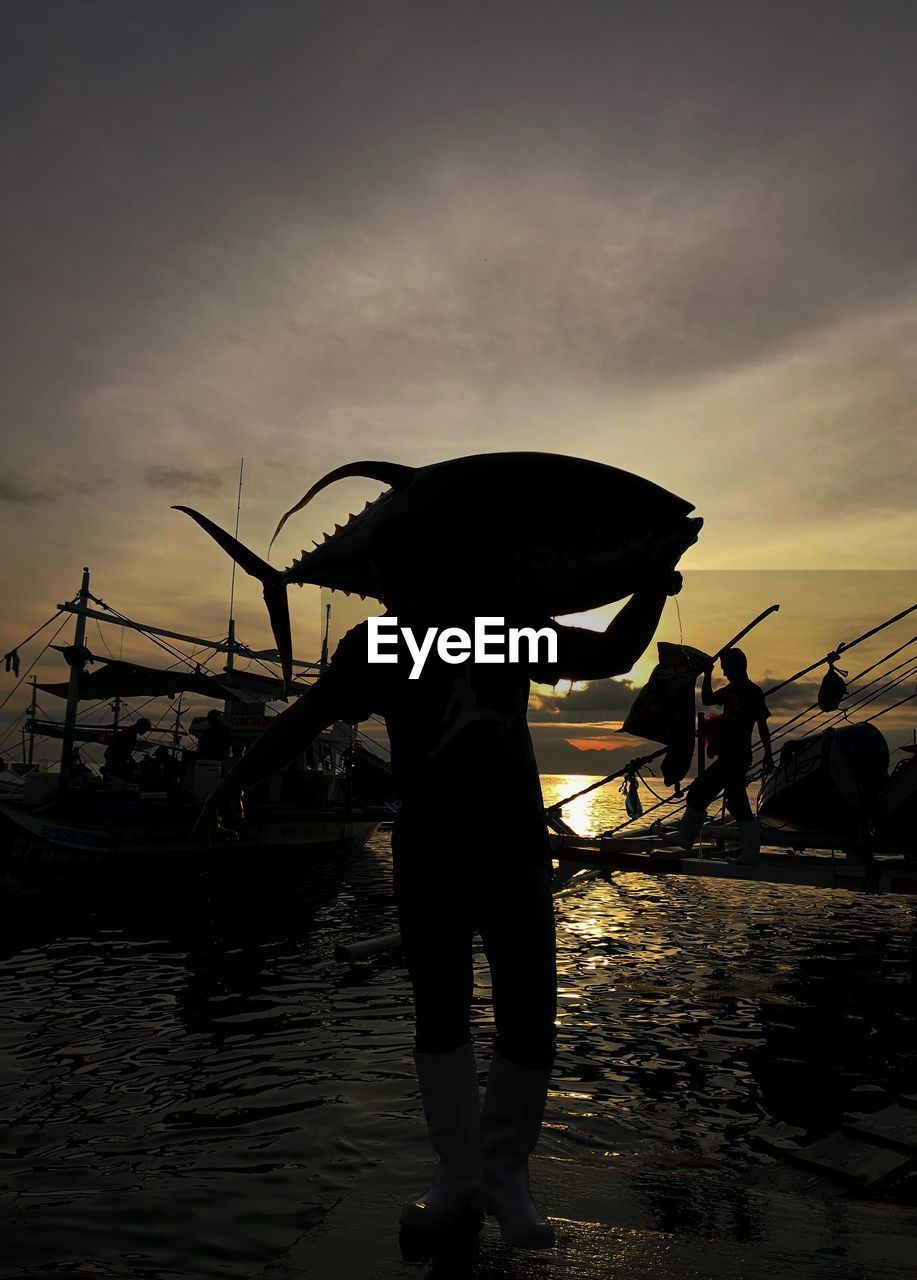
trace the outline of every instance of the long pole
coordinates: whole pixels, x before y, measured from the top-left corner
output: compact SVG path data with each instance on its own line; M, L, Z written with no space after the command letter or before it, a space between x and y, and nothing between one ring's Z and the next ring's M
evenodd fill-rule
M852 641L840 644L836 650L782 681L764 691L766 698L774 693L793 683L821 666L837 659L843 653L917 610L917 604L915 604L864 633Z
M773 604L759 614L728 642L719 648L713 656L713 660L717 658L725 651L733 647L747 634L762 621L767 617L780 610L779 604Z
M238 541L239 526L244 464L244 457L240 461L240 467L238 487L237 506L235 525L235 536ZM230 620L232 619L234 603L234 589L236 566L234 558L232 564L231 587L229 611Z
M99 610L85 609L85 617L123 628L133 629L144 634L161 636L208 648L215 652L228 652L228 642L215 642L204 638L140 623ZM251 650L246 647L236 644L234 650L248 657L270 661L278 661L278 650ZM81 611L78 605L67 601L58 606L59 611L77 614ZM318 670L318 663L293 659L293 665L306 670Z
M86 617L85 612L89 597L90 572L88 567L84 567L78 600L79 604L74 635L74 651L70 669L60 766L59 798L64 797L70 785L72 766L72 761L79 696L80 677L83 667L82 656L84 649Z

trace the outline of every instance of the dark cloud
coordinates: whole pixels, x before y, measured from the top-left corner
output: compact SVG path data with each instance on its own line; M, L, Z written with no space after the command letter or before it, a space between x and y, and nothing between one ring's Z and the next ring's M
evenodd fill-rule
M39 505L53 500L59 496L59 490L49 487L46 483L37 482L19 472L8 472L0 478L0 502L28 506Z
M202 495L212 494L221 490L224 486L224 477L216 471L206 469L194 470L158 465L153 465L146 468L144 475L144 483L150 488L174 491L178 496L189 492Z
M26 473L13 469L0 476L0 502L16 506L37 506L58 501L70 495L91 493L107 482L105 477L74 478L54 472L49 476L37 479Z
M574 725L607 721L623 721L636 695L636 691L629 681L608 680L590 681L584 688L573 688L568 694L561 686L553 693L541 686L534 688L528 718L531 723L564 724Z

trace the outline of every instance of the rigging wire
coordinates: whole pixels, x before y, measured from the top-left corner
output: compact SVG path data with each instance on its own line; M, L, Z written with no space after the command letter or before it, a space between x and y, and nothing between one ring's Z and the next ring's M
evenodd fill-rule
M50 638L30 665L0 704L0 711L4 708L23 683L66 624L68 620L68 615L64 615L57 629Z
M863 692L885 677L914 661L913 657L907 659L886 671L864 685L854 688L855 682L916 641L916 637L902 645L851 678L848 693L845 698ZM818 718L823 713L816 702L808 707L774 730L772 738L785 736L795 722L799 720L798 729ZM846 710L852 709L849 705Z
M206 671L208 675L214 676L218 674L210 669L208 664L189 659L187 655L172 646L167 644L159 637L148 632L142 625L137 623L121 612L90 593L90 597L95 603L142 635L152 643L177 660L174 665L181 663L187 664L193 661L194 665Z
M53 615L21 642L13 647L5 657L10 657L26 645L57 618L61 614L62 610L57 610ZM78 597L79 592L70 599L69 603L73 603Z

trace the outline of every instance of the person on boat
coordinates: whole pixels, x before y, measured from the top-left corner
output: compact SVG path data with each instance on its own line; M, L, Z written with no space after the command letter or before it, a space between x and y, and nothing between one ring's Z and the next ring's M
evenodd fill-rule
M712 688L713 661L705 667L701 693L702 705L722 707L722 714L708 721L710 746L717 756L687 788L685 813L679 826L676 842L682 849L689 850L699 835L710 803L721 793L739 832L739 854L735 862L749 866L760 860L761 832L747 795L746 776L752 762L752 734L756 727L764 750L763 769L765 774L773 771L774 763L767 720L770 715L762 689L748 677L746 653L736 647L722 652L720 663L727 684L716 690Z
M201 760L219 761L222 765L229 759L231 751L231 734L224 724L223 713L218 710L214 709L208 712L206 719L206 725L199 738L197 758Z
M505 1242L521 1248L547 1248L554 1243L554 1229L534 1205L528 1186L528 1159L538 1141L555 1051L556 963L550 856L538 770L526 720L530 678L553 685L559 678L596 679L628 672L652 640L667 596L681 589L673 562L659 565L602 634L536 620L557 630L556 663L448 663L430 656L418 678L409 678L411 662L369 663L366 622L346 633L326 670L298 701L276 718L206 802L196 829L205 840L226 811L238 809L242 790L299 752L334 719L358 723L374 712L384 714L390 739L392 768L401 803L392 834L394 882L404 954L413 990L416 1017L414 1059L429 1136L439 1162L431 1188L401 1211L402 1228L438 1232L464 1222L478 1224L480 1203L497 1216ZM474 615L502 615L499 591L487 598L464 575L460 545L444 564L441 543L433 553L429 533L405 515L386 522L373 545L372 566L387 613L422 636L428 626L467 626ZM491 971L496 1037L482 1111L470 1020L473 981L472 941L479 932Z
M122 789L133 781L135 770L133 755L140 738L146 736L152 729L152 723L146 718L140 718L134 724L115 730L104 753L104 760L107 777L112 781L113 789Z
M181 769L179 763L166 745L160 745L154 750L152 758L156 768L161 789L166 791L167 795L171 798L177 797L180 793Z

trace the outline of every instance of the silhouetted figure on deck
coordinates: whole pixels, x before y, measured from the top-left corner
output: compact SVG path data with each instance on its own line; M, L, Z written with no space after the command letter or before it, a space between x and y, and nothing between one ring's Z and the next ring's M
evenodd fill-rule
M107 776L112 780L113 785L128 785L133 781L136 768L133 756L140 738L145 736L152 730L152 724L147 718L141 718L132 725L116 730L113 734L104 754L104 759Z
M218 761L222 764L229 758L231 750L231 734L224 724L223 713L214 709L207 713L207 724L200 736L198 748L198 760Z
M653 638L666 598L681 588L672 562L659 565L603 633L559 626L547 618L505 618L506 626L548 626L557 634L557 661L546 663L544 642L538 658L497 664L444 661L433 650L417 679L401 644L394 664L369 663L367 622L344 635L330 664L298 702L279 716L233 768L205 806L198 828L204 833L238 802L241 789L289 760L334 719L356 723L382 713L389 733L393 774L401 802L392 837L396 897L404 953L413 988L416 1017L415 1063L430 1139L440 1161L432 1188L402 1211L403 1227L437 1231L477 1214L480 1201L497 1216L507 1244L538 1249L553 1245L554 1230L533 1204L528 1188L527 1161L538 1140L555 1049L556 967L550 856L538 770L526 720L530 680L595 679L628 672ZM508 616L513 606L465 579L458 537L450 555L429 552L428 530L402 515L381 528L372 548L372 565L386 610L421 638L429 627L459 627L471 633L475 616ZM496 1041L482 1112L470 1020L473 985L472 944L476 931L481 937L491 970Z
M727 809L738 827L740 851L737 862L744 865L756 863L760 858L760 826L752 811L746 788L746 775L752 763L752 732L756 726L764 749L763 769L769 773L774 766L767 720L769 715L763 691L748 678L746 654L734 647L724 651L720 658L721 668L728 683L717 690L712 689L712 662L705 668L701 696L704 706L722 706L722 714L708 721L709 750L717 757L689 786L686 796L686 811L679 828L678 844L689 850L701 831L708 805L723 792Z

